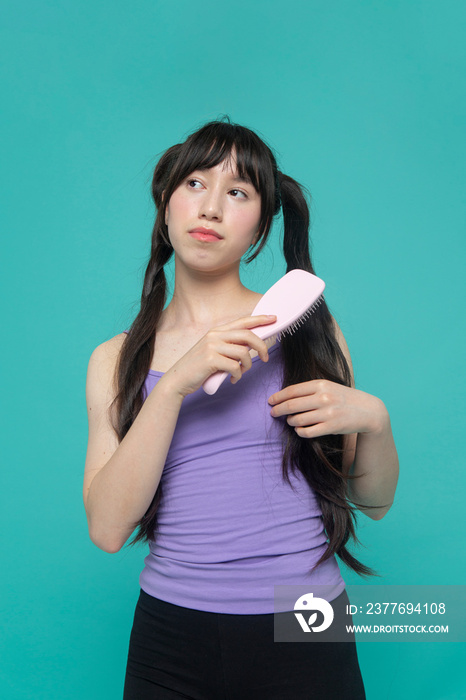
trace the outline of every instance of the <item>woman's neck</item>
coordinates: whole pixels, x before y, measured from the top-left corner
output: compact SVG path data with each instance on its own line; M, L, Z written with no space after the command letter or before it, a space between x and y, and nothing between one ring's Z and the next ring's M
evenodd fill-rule
M172 328L184 328L188 331L205 330L218 326L240 317L250 315L259 300L261 295L246 288L241 282L238 271L227 274L212 274L207 276L203 273L190 270L189 273L175 274L175 285L173 297L163 313L159 329L168 330Z

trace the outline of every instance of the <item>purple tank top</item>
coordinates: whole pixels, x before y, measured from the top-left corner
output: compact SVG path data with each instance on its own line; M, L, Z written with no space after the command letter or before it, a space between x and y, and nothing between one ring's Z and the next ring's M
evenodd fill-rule
M283 367L280 346L277 342L269 351L269 363L263 363L258 356L252 359L252 367L235 386L226 380L214 396L208 396L201 388L184 399L162 476L162 500L159 507L156 541L151 543L140 578L140 586L148 594L173 604L197 610L233 614L261 614L274 612L274 585L326 584L329 593L325 596L330 602L346 588L334 555L310 574L311 569L326 549L327 545L320 508L313 492L300 472L290 475L293 489L282 478L282 432L285 418L271 418L268 397L281 388ZM144 399L152 390L163 373L150 370L144 386Z

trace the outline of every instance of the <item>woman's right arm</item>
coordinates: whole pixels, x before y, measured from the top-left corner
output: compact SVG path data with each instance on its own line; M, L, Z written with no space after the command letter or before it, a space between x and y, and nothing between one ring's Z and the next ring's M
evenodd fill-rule
M117 552L122 548L149 507L159 484L183 400L186 395L197 390L210 375L219 370L230 372L234 383L251 367L250 349L256 350L263 361L268 361L267 344L248 329L272 323L270 317L258 316L243 318L210 331L167 372L161 377L143 404L137 416L120 444L107 414L114 397L112 388L115 368L122 342L121 335L97 347L92 354L89 362L86 386L86 397L89 426L89 437L85 468L83 495L91 540L100 548L108 552Z
M111 391L116 362L115 339L96 347L89 361L86 388L86 398L89 426L89 436L84 478L83 495L91 541L106 552L118 552L135 529L138 522L147 510L157 489L170 445L183 398L162 377L147 398L128 432L120 443L110 422L108 410L114 397Z

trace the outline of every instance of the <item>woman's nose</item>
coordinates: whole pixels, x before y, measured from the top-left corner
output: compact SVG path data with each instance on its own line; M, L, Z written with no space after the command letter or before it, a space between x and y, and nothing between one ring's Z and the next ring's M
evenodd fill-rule
M215 191L205 192L205 195L202 199L200 204L199 213L199 218L205 217L208 219L216 218L214 219L222 219L222 206L221 199L220 195L214 192Z

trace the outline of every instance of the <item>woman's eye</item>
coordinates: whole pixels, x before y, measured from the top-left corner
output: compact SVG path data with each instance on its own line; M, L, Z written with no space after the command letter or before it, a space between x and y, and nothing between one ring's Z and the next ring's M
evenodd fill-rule
M202 183L198 180L193 178L189 178L187 181L187 184L190 189L199 189L199 187L196 187L196 184L202 187ZM233 189L229 192L234 194L234 198L247 198L248 196L244 191L237 189Z
M241 195L240 199L241 198L247 198L247 194L240 190L234 189L235 190L231 190L231 192L235 193L235 192Z

